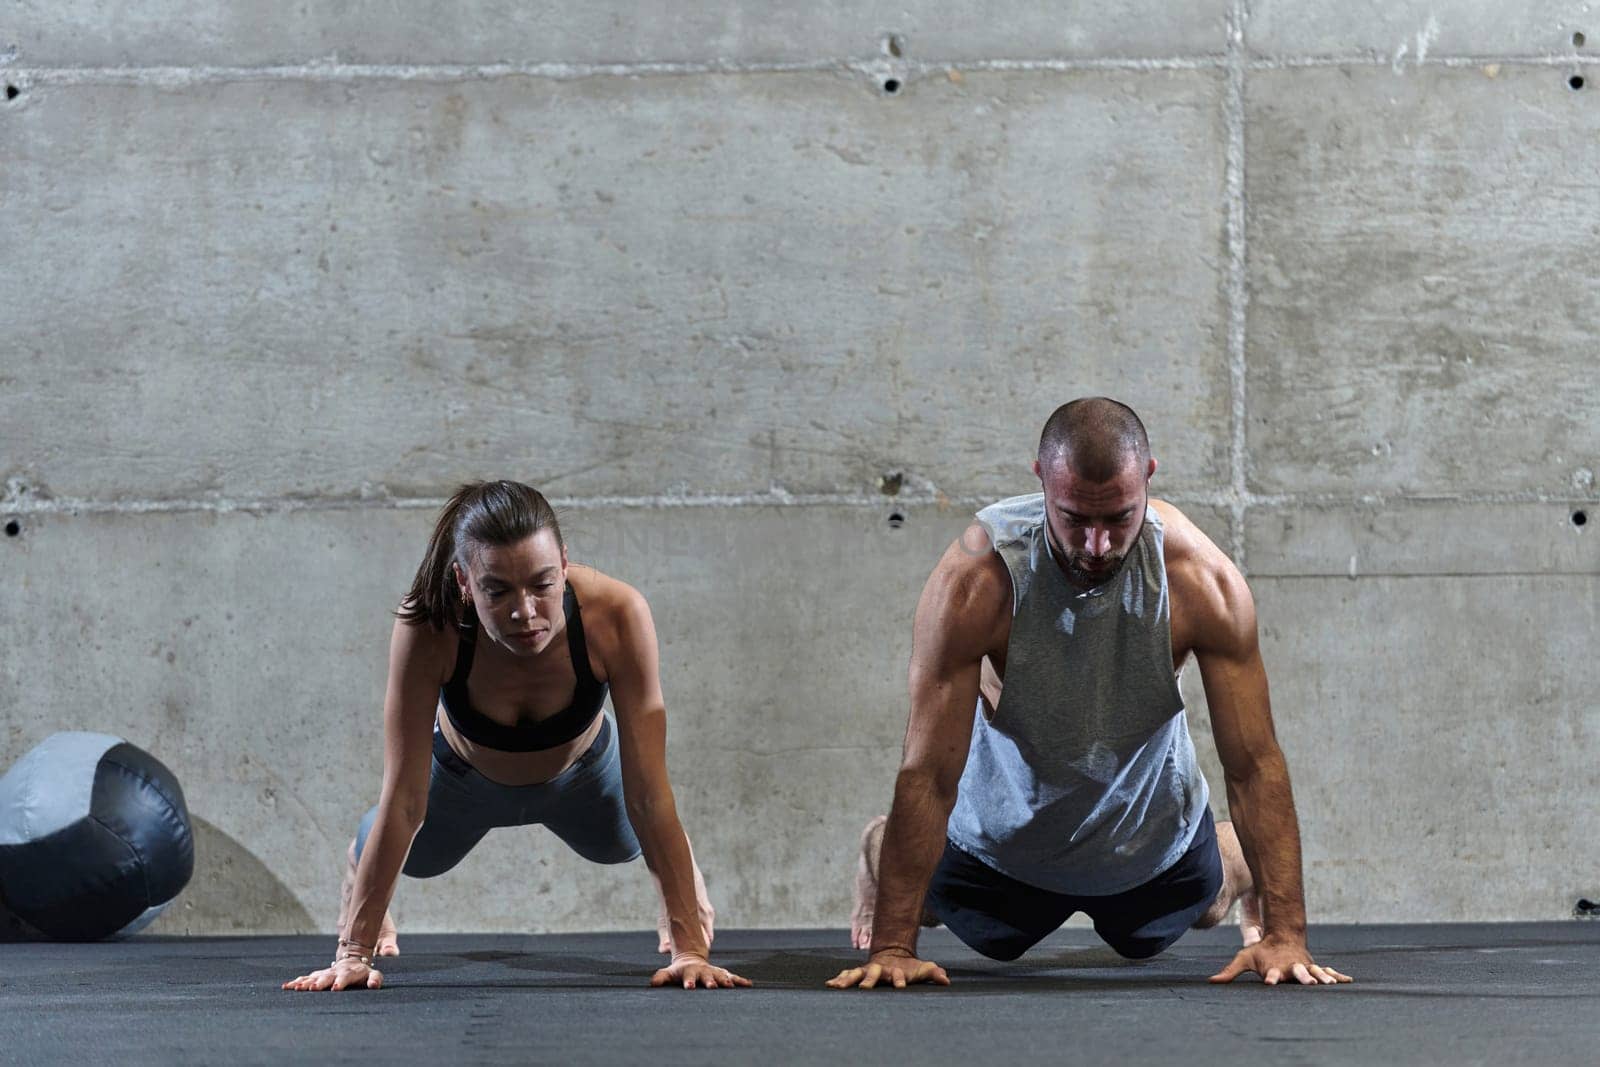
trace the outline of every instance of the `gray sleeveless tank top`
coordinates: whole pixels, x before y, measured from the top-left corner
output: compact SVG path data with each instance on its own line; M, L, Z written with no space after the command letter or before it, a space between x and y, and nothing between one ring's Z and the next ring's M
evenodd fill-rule
M947 832L953 845L1019 881L1057 893L1098 896L1119 893L1148 881L1175 863L1188 848L1208 802L1208 788L1196 759L1172 662L1169 593L1163 554L1164 528L1156 510L1147 507L1145 524L1121 571L1105 585L1086 593L1072 586L1060 569L1046 535L1043 493L1001 500L977 513L1012 576L1013 612L1002 695L991 720L979 702L968 758Z

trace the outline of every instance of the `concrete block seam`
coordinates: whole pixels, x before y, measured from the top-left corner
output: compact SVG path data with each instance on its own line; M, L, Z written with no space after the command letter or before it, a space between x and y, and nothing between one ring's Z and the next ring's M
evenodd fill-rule
M1224 107L1226 138L1224 181L1225 227L1228 265L1225 282L1228 308L1227 345L1231 425L1230 448L1230 513L1231 535L1229 552L1237 566L1247 573L1245 519L1249 491L1247 480L1247 320L1248 286L1246 187L1246 106L1244 48L1248 9L1246 0L1231 0L1227 29L1228 65Z
M891 71L908 78L965 73L1027 73L1227 71L1238 65L1249 71L1328 67L1387 67L1399 71L1427 68L1470 68L1488 65L1558 68L1600 66L1600 54L1490 54L1463 56L1429 55L1421 61L1369 52L1336 55L1249 57L1240 45L1236 54L1144 58L913 60L832 60L797 62L652 62L604 64L535 63L517 64L370 64L316 63L236 67L212 66L95 67L7 66L8 79L27 88L120 85L178 89L196 85L246 81L323 81L336 83L366 81L462 82L517 76L563 81L608 77L640 79L671 76L830 73L878 78Z
M1290 70L1304 68L1353 67L1388 67L1397 73L1422 68L1469 69L1485 66L1559 68L1600 65L1600 54L1574 53L1437 55L1430 54L1420 61L1414 56L1386 55L1374 52L1296 56L1258 57L1248 60L1250 70Z
M1430 580L1503 579L1514 578L1537 579L1596 578L1595 570L1573 570L1552 568L1547 570L1496 570L1468 571L1454 570L1364 571L1354 576L1344 573L1298 571L1264 572L1251 575L1253 579L1280 582L1314 582L1346 584L1354 580L1371 581Z
M364 510L434 510L443 506L445 497L355 496L233 498L186 498L109 500L24 494L0 498L0 513L6 516L120 514L244 514L258 516L302 512ZM568 510L641 510L764 507L795 508L838 507L879 511L887 507L937 507L946 510L984 507L995 497L904 492L890 499L875 493L791 493L780 488L762 492L725 494L549 496L552 506ZM1596 496L1528 491L1408 494L1356 493L1255 494L1239 492L1233 487L1162 492L1156 485L1155 495L1178 506L1252 510L1375 508L1439 505L1596 505ZM1025 492L1028 487L1020 483L1004 491Z
M242 81L399 81L444 82L477 81L516 76L562 81L607 77L632 78L714 75L837 73L877 77L893 72L905 75L944 75L953 70L968 72L1029 72L1209 70L1222 68L1224 60L1221 56L1160 59L990 60L928 62L882 57L870 60L845 59L795 62L651 62L604 64L539 63L465 64L350 64L327 62L298 64L231 67L209 65L133 67L85 67L15 66L7 73L38 86L141 85L173 89L202 84Z

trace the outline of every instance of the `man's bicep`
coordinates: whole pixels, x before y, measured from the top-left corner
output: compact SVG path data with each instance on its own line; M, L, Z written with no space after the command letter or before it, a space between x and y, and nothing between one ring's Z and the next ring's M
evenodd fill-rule
M929 671L920 676L914 671L911 689L911 709L902 764L903 770L922 770L932 774L941 785L953 785L963 770L968 752L979 689L979 662L975 661L969 665L955 670L936 673Z
M965 763L979 693L983 658L992 644L996 612L1001 609L1003 593L986 565L959 561L951 567L949 558L930 579L917 608L909 682L911 707L902 769L921 769L933 773L941 785L953 787Z
M1196 649L1219 758L1228 777L1235 779L1248 778L1261 760L1272 757L1277 751L1266 670L1261 656L1253 604L1246 589L1230 598L1227 618L1210 632L1215 636L1213 647Z

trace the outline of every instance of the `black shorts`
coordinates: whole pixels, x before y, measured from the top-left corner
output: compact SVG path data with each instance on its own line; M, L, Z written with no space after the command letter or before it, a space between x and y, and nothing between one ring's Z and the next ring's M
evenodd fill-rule
M1103 896L1063 895L1024 884L988 866L947 841L947 847L931 881L924 907L974 950L992 959L1013 961L1079 911L1089 915L1099 936L1123 957L1137 959L1153 957L1177 941L1215 903L1224 881L1213 818L1207 809L1188 849L1171 867L1148 882L1118 894Z

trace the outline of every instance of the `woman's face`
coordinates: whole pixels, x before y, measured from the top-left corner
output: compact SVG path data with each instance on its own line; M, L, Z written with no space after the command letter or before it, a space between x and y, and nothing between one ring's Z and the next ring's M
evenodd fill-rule
M473 555L465 571L455 563L456 579L475 607L481 628L491 639L515 655L532 657L545 649L564 628L563 598L568 561L565 550L558 542L553 531L545 529L513 545L482 547Z

